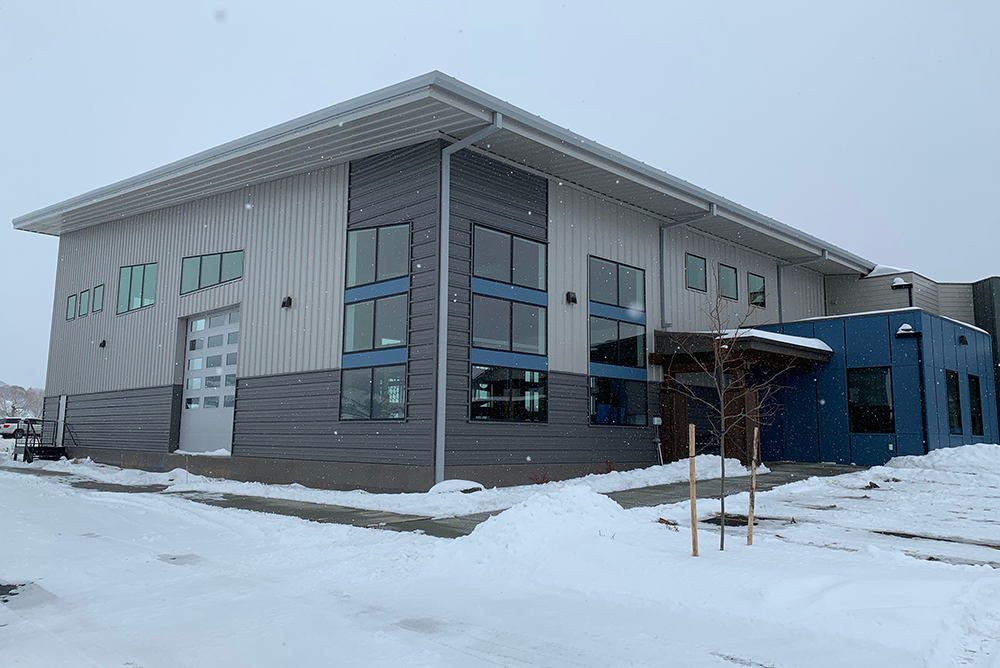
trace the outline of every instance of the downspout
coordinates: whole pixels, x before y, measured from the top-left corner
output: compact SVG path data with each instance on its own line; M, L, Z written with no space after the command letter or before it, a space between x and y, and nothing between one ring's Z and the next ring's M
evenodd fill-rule
M466 148L503 129L501 113L494 112L492 124L468 137L443 149L442 153L440 205L439 253L439 288L438 305L439 315L437 337L437 380L435 434L435 484L444 481L445 462L446 407L447 393L447 348L449 304L450 240L450 158L452 154Z

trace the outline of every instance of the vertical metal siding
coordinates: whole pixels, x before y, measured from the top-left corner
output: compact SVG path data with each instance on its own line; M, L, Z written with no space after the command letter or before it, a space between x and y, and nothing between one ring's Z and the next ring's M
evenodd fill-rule
M48 395L80 394L172 385L176 379L177 343L183 317L241 303L243 321L239 376L247 376L333 367L339 355L343 262L347 166L339 166L219 195L175 207L107 223L61 237L46 390ZM244 278L183 296L179 295L182 257L244 249ZM116 315L118 270L121 266L157 262L156 300L153 306ZM66 296L105 284L104 311L65 321ZM280 310L281 297L293 296L293 309Z
M645 271L647 346L651 351L653 344L653 332L660 324L659 255L659 222L654 218L577 188L554 181L549 182L549 333L548 338L549 370L589 375L589 359L588 258L592 255L640 268ZM578 304L566 304L565 294L570 291L576 292ZM658 369L649 368L654 377Z
M782 291L783 321L788 321L822 316L826 315L825 302L825 289L824 276L805 267L787 267L783 269L782 282Z

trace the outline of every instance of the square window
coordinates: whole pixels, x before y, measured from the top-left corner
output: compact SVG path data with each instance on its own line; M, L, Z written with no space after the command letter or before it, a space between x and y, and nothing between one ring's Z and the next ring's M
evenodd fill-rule
M737 273L737 269L721 263L718 270L719 292L725 299L738 300Z
M188 360L188 370L199 370L203 368L203 359L199 357L200 358L192 358Z
M592 424L609 425L647 425L647 388L645 382L591 376L590 381L590 415Z
M241 278L243 273L243 251L237 251L222 254L222 261L220 281L223 282L234 280Z
M206 368L214 368L222 366L222 355L213 355L206 357Z
M221 347L224 343L224 335L214 335L208 337L207 342L208 349L209 348Z
M848 409L849 429L851 433L895 433L893 409L891 371L890 367L847 368Z
M239 332L229 332L228 337L227 343L230 345L234 345L238 344Z
M206 327L206 319L199 319L191 321L191 332L203 331Z
M686 254L686 284L688 288L703 292L707 292L706 270L706 262L705 258L690 254Z
M237 374L225 374L225 386L230 387L235 387L237 383Z
M226 325L226 314L221 314L210 317L209 322L209 328L214 328Z
M225 395L223 398L224 403L223 404L224 408L235 408L235 395Z
M185 409L190 410L196 410L200 408L200 401L198 397L191 397L185 399Z
M473 312L473 347L510 351L511 302L480 295L474 295Z
M201 338L189 340L188 347L188 351L194 351L199 350L204 348L205 339Z
M240 311L234 311L229 314L229 324L240 324Z
M205 377L205 388L210 389L215 389L220 387L221 376L217 375L210 375Z
M203 408L207 409L218 408L219 406L219 396L206 396L203 400Z
M202 387L202 380L199 376L194 378L188 378L186 385L186 389L191 390L200 390Z
M505 283L511 283L511 235L476 226L474 230L474 254L473 263L474 275L478 277Z
M237 365L238 356L238 352L234 352L226 354L226 366Z

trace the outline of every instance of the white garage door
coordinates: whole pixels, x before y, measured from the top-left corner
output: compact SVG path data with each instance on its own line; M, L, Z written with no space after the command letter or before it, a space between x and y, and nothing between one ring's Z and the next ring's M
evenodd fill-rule
M240 321L239 309L225 311L189 318L187 328L184 387L181 412L180 449L189 452L211 452L221 450L231 451L234 417Z

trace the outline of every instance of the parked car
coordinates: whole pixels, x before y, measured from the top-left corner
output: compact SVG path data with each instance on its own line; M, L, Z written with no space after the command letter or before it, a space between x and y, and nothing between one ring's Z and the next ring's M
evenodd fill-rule
M17 439L22 438L27 434L32 433L37 435L41 433L42 425L42 420L37 418L11 417L5 417L0 425L0 436L6 439L13 438Z

